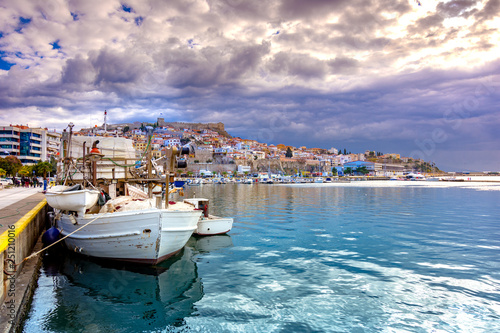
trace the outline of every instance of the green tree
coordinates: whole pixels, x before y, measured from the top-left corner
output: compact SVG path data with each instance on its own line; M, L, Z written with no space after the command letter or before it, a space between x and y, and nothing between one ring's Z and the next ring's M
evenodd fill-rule
M130 130L129 126L125 126L123 130L123 133L125 133L129 131Z
M348 167L344 169L344 174L352 174L353 172L352 168L350 167Z
M1 177L5 176L7 172L5 172L7 171L1 168L0 169L0 177Z
M337 176L338 175L337 168L333 167L331 171L333 175L333 176Z
M365 166L360 166L362 167L358 167L356 170L357 173L360 173L364 175L368 174L371 171L367 170L367 167Z
M21 169L22 165L21 161L15 156L9 155L4 158L0 158L0 168L4 169L5 170L7 175L15 176L20 169Z
M48 173L52 172L53 170L53 166L51 162L46 161L42 162L40 160L36 166L36 173L39 175L43 175L43 177L46 177Z
M32 171L32 170L31 166L29 166L25 165L27 166L23 166L19 169L18 173L24 176L28 176L31 175Z

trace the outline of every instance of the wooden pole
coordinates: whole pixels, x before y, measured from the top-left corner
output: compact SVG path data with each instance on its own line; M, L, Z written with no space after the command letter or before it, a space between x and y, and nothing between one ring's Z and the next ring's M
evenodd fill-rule
M151 152L151 134L148 134L148 141L147 160L147 169L148 179L151 179L152 177L152 166L151 157L152 159ZM152 182L148 182L148 194L149 198L152 198Z

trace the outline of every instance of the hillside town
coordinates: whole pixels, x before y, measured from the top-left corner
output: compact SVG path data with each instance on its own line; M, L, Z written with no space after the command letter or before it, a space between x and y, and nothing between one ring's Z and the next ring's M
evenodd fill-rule
M219 174L242 175L260 173L267 173L281 175L292 175L304 177L313 176L341 176L354 175L387 177L400 176L408 172L437 174L441 172L434 163L402 156L397 153L383 153L369 150L353 153L346 149L332 148L328 149L288 146L284 144L276 145L238 137L233 137L225 131L224 124L220 123L197 124L191 123L168 123L161 117L154 123L137 122L124 124L107 124L105 119L103 125L72 131L75 136L112 136L132 139L138 155L146 149L148 144L147 128L153 131L151 143L152 157L158 160L168 147L189 145L193 147L193 153L187 158L188 168L178 172L192 176L203 176ZM0 126L1 151L0 157L15 156L25 165L33 165L39 162L57 160L60 148L62 133L42 128L31 128L26 125Z

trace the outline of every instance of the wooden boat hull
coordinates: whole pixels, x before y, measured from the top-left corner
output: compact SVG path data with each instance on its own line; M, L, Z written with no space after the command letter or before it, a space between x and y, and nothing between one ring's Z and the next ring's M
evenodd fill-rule
M65 244L70 250L93 257L151 264L156 264L175 254L182 249L196 228L202 211L180 211L152 208L140 210L86 215L82 217L75 217L63 214L57 222L63 236L67 235L91 221L87 226L65 239Z
M224 234L228 232L232 229L233 222L233 218L223 218L210 215L212 216L206 217L201 217L198 223L197 229L193 232L197 235L202 236L217 235Z

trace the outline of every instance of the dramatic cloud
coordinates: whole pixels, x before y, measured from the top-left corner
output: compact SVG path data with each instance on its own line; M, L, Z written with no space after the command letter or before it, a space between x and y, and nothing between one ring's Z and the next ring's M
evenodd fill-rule
M115 123L134 121L154 121L159 116L171 121L224 122L230 134L276 144L281 143L299 146L345 148L353 152L363 152L367 149L399 153L435 162L444 169L500 170L500 104L500 31L500 0L403 1L381 0L285 0L263 1L225 0L128 0L124 1L70 0L3 0L0 4L0 125L21 124L61 129L71 121L82 128L102 123L104 110L108 110L108 121Z

